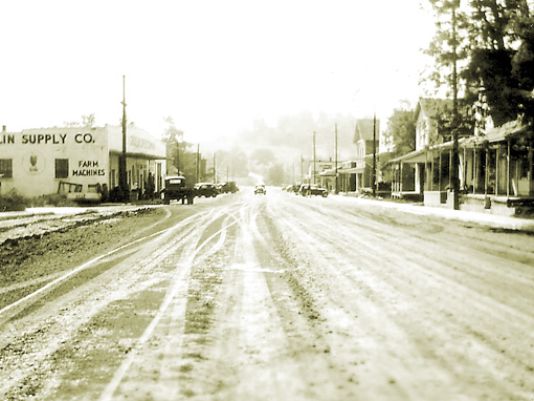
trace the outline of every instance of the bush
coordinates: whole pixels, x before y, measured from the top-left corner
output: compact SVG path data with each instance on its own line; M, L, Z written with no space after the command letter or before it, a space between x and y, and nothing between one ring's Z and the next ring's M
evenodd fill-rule
M11 190L6 194L0 195L0 212L9 211L24 211L28 204L28 200L22 196L18 194L15 190Z
M77 204L71 200L69 200L65 194L50 194L46 195L42 195L38 197L32 198L30 202L33 207L54 206L74 206Z

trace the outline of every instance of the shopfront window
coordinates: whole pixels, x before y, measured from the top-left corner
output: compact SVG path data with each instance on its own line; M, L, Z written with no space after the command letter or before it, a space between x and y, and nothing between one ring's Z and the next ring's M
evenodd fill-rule
M55 159L55 178L68 178L69 174L69 160L67 159Z
M0 178L12 178L13 174L12 167L12 159L0 159Z

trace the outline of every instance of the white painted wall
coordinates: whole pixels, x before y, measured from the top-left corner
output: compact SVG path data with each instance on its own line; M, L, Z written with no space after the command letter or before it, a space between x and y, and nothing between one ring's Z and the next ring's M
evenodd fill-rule
M12 159L12 178L0 177L0 193L4 194L13 189L23 196L32 197L48 194L57 193L60 181L82 185L82 191L87 192L89 185L106 184L110 190L118 184L118 153L121 149L121 127L103 127L97 128L67 127L65 128L52 128L30 129L19 132L0 132L0 159ZM127 147L127 168L130 172L132 181L137 187L142 187L149 171L155 175L156 185L164 180L165 166L165 148L161 142L151 137L143 130L136 127L129 127ZM68 159L68 177L56 179L55 159ZM157 177L158 163L162 172L161 176ZM110 176L113 170L114 177Z
M83 185L83 191L87 190L87 185L108 182L108 137L105 128L56 128L30 129L12 133L3 134L5 139L0 144L0 159L12 159L12 178L0 178L2 185L2 194L14 188L20 194L30 197L46 194L57 193L59 181L66 181ZM68 178L55 178L55 159L68 159Z

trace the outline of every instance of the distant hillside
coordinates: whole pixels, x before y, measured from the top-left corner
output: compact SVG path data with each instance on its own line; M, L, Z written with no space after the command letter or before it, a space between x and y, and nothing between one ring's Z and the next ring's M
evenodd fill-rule
M280 119L276 125L272 126L267 124L263 121L256 121L252 128L241 133L238 139L239 147L249 150L260 148L269 148L277 155L282 155L287 159L292 153L296 157L302 156L307 159L311 158L312 152L312 132L316 131L316 158L321 159L334 158L334 125L338 124L338 145L339 159L355 158L355 147L352 141L356 117L349 115L338 115L334 116L323 114L315 115L311 113L304 112L299 114L286 116Z

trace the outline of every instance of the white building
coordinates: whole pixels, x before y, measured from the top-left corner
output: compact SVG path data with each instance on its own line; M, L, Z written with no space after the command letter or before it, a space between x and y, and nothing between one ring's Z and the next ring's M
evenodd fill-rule
M85 193L94 192L97 185L104 186L111 190L118 185L118 162L122 149L122 134L121 127L75 127L28 129L18 132L7 132L4 126L0 134L0 190L4 193L14 189L20 194L29 197L62 192L80 192ZM145 131L136 127L129 126L127 132L127 169L128 183L131 189L144 189L149 173L154 177L156 190L161 189L165 172L165 148L162 142L154 139Z

